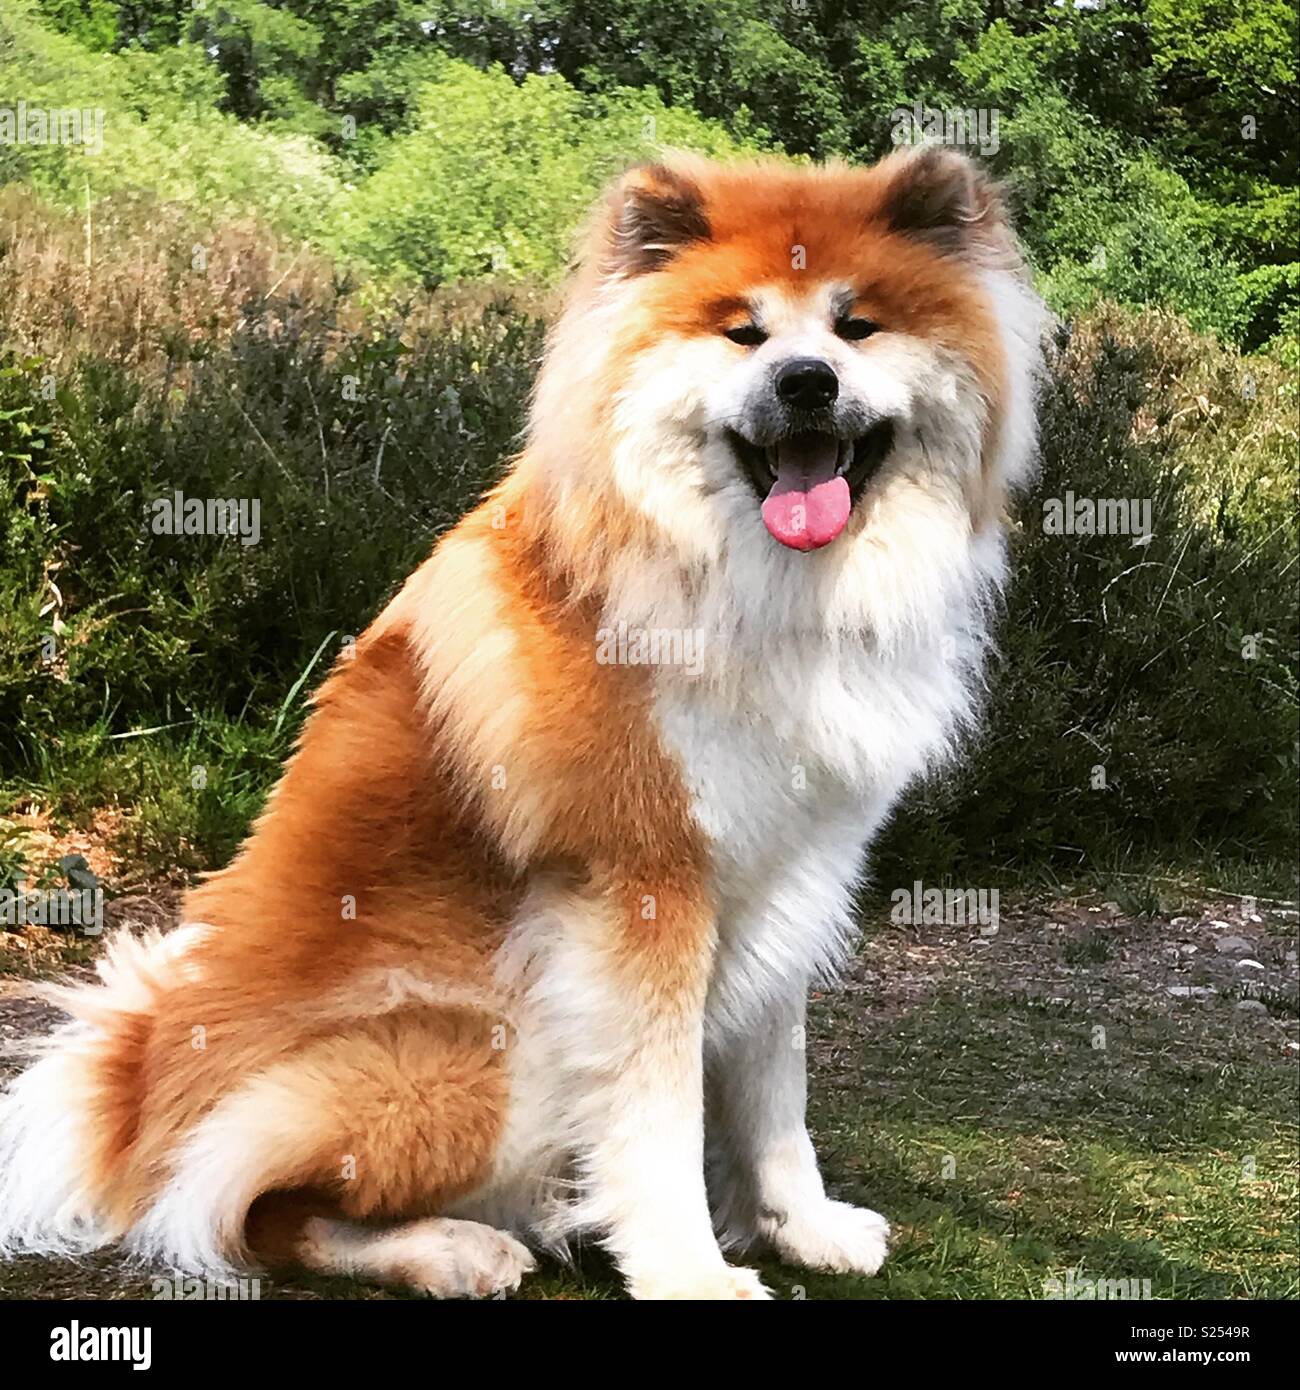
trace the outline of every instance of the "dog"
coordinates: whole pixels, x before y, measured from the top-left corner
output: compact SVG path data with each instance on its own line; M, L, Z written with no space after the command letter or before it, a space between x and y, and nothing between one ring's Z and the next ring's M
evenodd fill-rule
M950 755L978 713L991 624L1005 576L1005 503L1032 470L1043 319L998 186L956 150L923 146L866 168L668 157L620 176L592 213L539 373L525 445L502 482L448 534L328 676L265 812L233 862L189 892L176 931L112 939L93 982L49 989L69 1017L0 1103L0 1247L70 1254L117 1242L143 1262L211 1276L296 1265L456 1298L514 1290L540 1253L599 1238L636 1299L768 1298L756 1270L729 1260L756 1247L808 1268L873 1275L887 1255L887 1220L827 1195L805 1124L804 1004L810 985L833 974L852 938L851 903L871 837L909 782Z

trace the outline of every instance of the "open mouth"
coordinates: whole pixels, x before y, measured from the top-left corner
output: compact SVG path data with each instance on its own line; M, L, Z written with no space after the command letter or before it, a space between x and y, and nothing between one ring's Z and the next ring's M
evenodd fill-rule
M770 445L757 445L730 430L730 443L762 505L763 521L773 538L790 548L804 551L820 548L836 538L846 526L853 507L887 455L893 441L893 422L883 421L864 434L847 440L821 431L797 431Z

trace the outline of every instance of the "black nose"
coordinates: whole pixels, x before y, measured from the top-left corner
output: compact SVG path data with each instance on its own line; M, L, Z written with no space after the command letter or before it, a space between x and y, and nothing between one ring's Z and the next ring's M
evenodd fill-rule
M779 398L792 407L808 410L824 408L834 401L838 393L838 379L832 367L824 360L804 357L792 359L784 363L776 372L775 389Z

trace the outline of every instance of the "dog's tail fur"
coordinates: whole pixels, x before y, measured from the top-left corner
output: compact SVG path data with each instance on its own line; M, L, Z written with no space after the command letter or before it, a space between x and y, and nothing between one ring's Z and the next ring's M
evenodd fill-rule
M153 1008L159 995L175 981L183 951L199 928L185 928L166 937L156 932L116 935L97 966L99 982L34 987L32 993L60 1007L70 1019L28 1048L39 1058L15 1079L0 1099L0 1256L26 1252L73 1255L95 1249L123 1235L127 1216L110 1198L111 1190L126 1191L130 1184L117 1182L138 1123L141 1075Z

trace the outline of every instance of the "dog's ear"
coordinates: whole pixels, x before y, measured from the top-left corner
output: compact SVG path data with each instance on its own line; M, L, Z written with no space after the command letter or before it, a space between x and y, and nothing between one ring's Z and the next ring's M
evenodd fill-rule
M948 146L928 145L916 150L894 154L879 167L879 174L885 180L879 214L891 230L922 241L943 254L962 256L985 263L1019 263L1019 254L1000 186L973 160Z
M710 231L699 186L687 175L660 163L634 167L621 178L611 193L603 260L608 272L633 276L655 271L667 264L685 245L709 239Z

